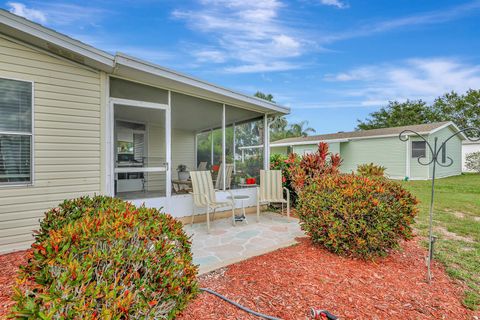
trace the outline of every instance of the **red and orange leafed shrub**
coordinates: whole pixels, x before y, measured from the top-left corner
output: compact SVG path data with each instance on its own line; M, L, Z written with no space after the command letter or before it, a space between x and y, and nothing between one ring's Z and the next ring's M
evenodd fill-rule
M337 254L367 258L384 255L392 248L396 247L400 239L408 239L413 235L411 226L418 211L416 198L399 184L383 178L358 176L353 174L329 174L323 175L317 174L307 177L298 193L297 212L303 230L311 237L312 241Z
M113 198L99 196L91 198L87 197L66 201L58 207L47 212L32 248L33 252L26 266L21 269L19 276L19 284L14 297L16 304L12 310L12 317L19 319L127 319L131 318L158 319L173 319L197 293L197 267L193 265L189 237L182 231L182 223L156 209L136 207L129 203Z
M294 189L298 192L314 177L340 173L339 172L340 166L342 161L339 154L333 154L329 152L328 143L320 142L317 150L315 153L303 155L297 165L290 168L290 175Z
M366 164L362 164L357 166L357 174L363 176L379 176L383 177L385 173L386 168L382 166L374 164L375 163L370 163Z

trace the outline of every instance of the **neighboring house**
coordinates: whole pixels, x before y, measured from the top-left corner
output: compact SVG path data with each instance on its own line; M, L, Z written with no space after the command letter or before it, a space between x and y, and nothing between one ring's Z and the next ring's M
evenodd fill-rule
M330 152L339 153L343 161L341 167L342 172L349 172L356 171L358 165L366 163L373 163L386 167L386 175L395 179L429 179L432 175L432 167L419 165L418 157L426 157L426 161L432 158L425 142L420 138L409 134L409 142L399 141L399 134L405 130L412 130L419 133L433 145L434 140L437 136L440 144L448 137L459 130L453 122L436 123L399 127L348 132L344 132L304 137L283 139L270 143L271 153L279 153L286 154L293 152L301 155L316 151L318 143L323 141L328 143ZM447 164L449 156L453 161L452 166L448 167L437 166L436 177L443 177L462 174L462 141L467 139L462 133L449 140L444 151L440 152L440 161Z
M135 203L160 208L176 217L188 216L193 212L191 194L172 194L172 180L176 178L175 168L182 163L192 170L201 162L207 161L211 167L225 166L228 159L239 159L240 155L226 155L226 149L232 143L242 147L243 140L226 141L226 130L233 130L235 138L236 127L245 126L267 129L269 118L289 113L288 108L246 95L119 53L112 55L25 19L1 10L0 18L0 253L27 248L32 240L32 230L36 229L44 211L57 205L65 199L84 195L103 194L128 199ZM206 138L214 136L220 140L211 143L211 154L206 160L199 155L197 145ZM268 168L269 151L267 139L267 148L258 150L256 167L248 169L257 172L264 167ZM255 206L256 191L250 188L233 190L233 192L251 195L245 206ZM240 132L249 132L251 144L263 143L262 138L268 136L268 131L263 129L257 137L252 137L253 130L236 130ZM220 200L229 194L224 190L218 194Z
M474 138L475 141L466 140L465 139L462 143L462 171L465 172L471 172L471 170L468 170L465 166L466 160L466 156L471 153L478 152L480 152L480 141L476 141L479 138Z

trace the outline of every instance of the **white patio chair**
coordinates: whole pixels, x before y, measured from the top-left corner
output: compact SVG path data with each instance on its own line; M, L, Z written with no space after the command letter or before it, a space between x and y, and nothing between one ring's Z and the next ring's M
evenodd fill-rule
M282 203L282 213L283 211L283 204L286 203L287 205L287 217L290 218L290 191L286 188L282 187L282 175L281 170L260 170L260 185L257 189L257 222L259 221L260 213L260 204L278 203ZM287 196L284 200L283 191L285 189Z
M230 189L231 187L231 183L233 171L233 164L226 164L226 177L225 182L226 184L225 189ZM220 190L224 188L222 188L223 182L223 176L224 172L222 163L220 166L218 174L218 175L215 181L215 189Z
M198 165L196 172L197 171L205 171L207 168L207 162L200 162Z
M206 214L207 218L207 232L210 233L210 210L213 209L213 220L215 217L215 213L218 208L231 206L232 210L232 217L235 218L234 206L233 201L229 202L220 202L216 200L216 196L210 171L192 171L191 174L193 193L192 193L194 202L193 204L192 221L191 223L193 227L195 212L195 207L205 207L207 210Z

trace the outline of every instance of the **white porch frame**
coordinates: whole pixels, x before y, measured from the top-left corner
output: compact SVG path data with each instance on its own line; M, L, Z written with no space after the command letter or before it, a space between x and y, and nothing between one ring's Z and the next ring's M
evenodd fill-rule
M114 196L115 174L120 170L116 170L114 164L115 160L114 125L115 118L114 115L114 105L121 105L133 107L147 108L161 110L165 111L165 145L166 154L165 158L166 162L166 168L162 167L142 168L141 170L137 168L122 169L122 172L157 172L162 171L166 172L166 197L167 201L166 206L167 211L170 211L171 186L171 103L171 91L168 91L168 103L166 104L155 103L137 100L124 99L111 97L109 99L106 123L107 151L107 159L106 163L107 169L107 182L106 191L109 196Z
M172 177L172 170L171 165L172 161L171 146L172 137L171 124L171 91L168 90L168 104L153 103L145 101L108 97L108 105L106 119L106 151L107 155L106 168L107 181L106 188L106 193L111 196L114 196L115 172L116 174L114 158L115 153L114 132L114 109L115 105L121 105L161 110L165 111L165 131L166 168L166 197L161 196L145 199L135 199L133 203L144 203L148 206L163 206L167 212L172 212L172 209L181 208L186 209L190 204L191 200L187 207L185 202L191 195L176 195L172 200L172 187L171 183ZM270 146L269 131L270 124L267 113L263 115L264 128L263 140L264 151L264 160L263 167L268 170L269 166L269 144ZM222 165L225 173L226 167L226 105L222 103ZM251 194L252 199L252 203L254 203L255 190L239 189L235 193L246 194ZM159 168L143 168L142 172L158 171ZM195 148L198 146L197 136L195 133ZM225 190L226 178L224 174L223 191ZM220 192L220 198L224 198L223 192ZM213 138L213 128L210 132ZM197 155L195 150L195 158L197 161ZM139 169L132 168L132 172ZM212 149L212 162L213 160L213 147ZM233 124L234 128L237 124Z

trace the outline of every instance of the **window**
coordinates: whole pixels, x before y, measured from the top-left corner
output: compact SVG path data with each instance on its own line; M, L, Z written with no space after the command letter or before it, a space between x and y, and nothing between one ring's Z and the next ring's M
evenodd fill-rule
M412 158L418 158L425 157L426 155L426 142L424 141L412 141Z
M446 144L444 144L442 148L442 163L446 164L444 163L448 162L446 161L447 157L446 152L447 154L446 149Z
M0 180L0 185L13 184L28 184L32 182L32 134L33 130L32 117L32 100L33 86L31 82L6 79L0 78Z

